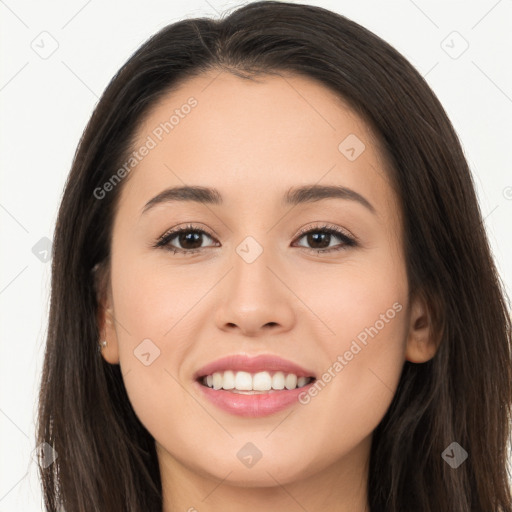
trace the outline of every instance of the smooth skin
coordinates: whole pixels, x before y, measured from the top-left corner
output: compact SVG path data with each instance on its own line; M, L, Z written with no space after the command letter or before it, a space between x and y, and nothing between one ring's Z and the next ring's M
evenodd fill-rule
M426 305L419 297L410 298L405 266L401 212L387 176L385 159L368 126L337 95L313 79L292 74L259 77L257 82L242 79L227 72L211 71L188 80L158 103L138 129L134 150L142 146L155 129L193 96L199 102L131 171L124 186L113 229L111 269L98 320L108 342L101 355L111 364L120 364L128 396L138 417L155 439L163 483L164 511L235 512L368 511L367 492L368 465L372 434L391 403L405 359L419 364L433 357L437 347L432 338ZM201 396L194 384L193 373L207 363L229 354L276 354L313 370L319 379L361 334L397 303L403 307L306 405L296 404L268 417L244 418L222 411ZM375 213L353 199L330 198L294 206L281 204L289 188L309 184L346 186L358 193L374 206ZM162 203L141 214L147 202L168 187L187 185L215 187L223 197L222 205L185 201ZM169 244L174 248L202 248L190 256L151 246L167 231L190 224L207 232L195 243L175 237ZM335 235L325 239L299 234L302 228L314 230L326 223L358 239L358 246L345 246L343 250L319 253L314 249L338 247L345 242ZM264 251L251 264L243 259L236 248L250 235ZM352 133L366 146L353 162L337 146ZM146 338L161 352L149 365L144 365L134 352ZM263 455L250 469L236 455L250 441Z

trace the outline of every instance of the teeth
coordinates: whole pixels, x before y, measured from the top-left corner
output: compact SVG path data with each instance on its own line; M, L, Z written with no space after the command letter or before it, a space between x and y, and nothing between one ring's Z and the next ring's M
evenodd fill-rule
M272 387L272 378L268 372L260 372L255 374L252 378L252 389L256 391L269 391Z
M250 373L246 372L237 372L235 375L235 389L239 390L248 391L252 390L252 377ZM220 374L222 378L222 373L220 373Z
M213 374L213 388L217 390L222 388L223 381L222 374L217 372Z
M233 371L225 371L224 374L222 381L221 379L222 388L226 390L229 390L235 388L235 375Z
M253 374L243 371L235 372L231 370L227 370L223 372L216 372L211 375L205 376L202 380L203 384L216 390L222 389L236 391L257 391L261 392L275 390L282 390L285 388L289 390L300 388L309 383L312 379L308 377L298 377L294 374L289 374L285 375L282 371L278 371L272 374L267 371L260 372Z

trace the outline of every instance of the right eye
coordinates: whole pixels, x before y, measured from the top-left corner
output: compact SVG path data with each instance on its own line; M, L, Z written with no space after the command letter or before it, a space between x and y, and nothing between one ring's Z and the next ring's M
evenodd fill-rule
M200 251L204 247L196 247L201 245L201 237L205 236L211 239L214 238L209 233L192 225L187 226L167 232L160 237L154 247L161 247L174 253L174 254L178 253L191 254ZM175 247L170 243L176 238L180 245L185 247ZM191 245L194 247L186 247Z

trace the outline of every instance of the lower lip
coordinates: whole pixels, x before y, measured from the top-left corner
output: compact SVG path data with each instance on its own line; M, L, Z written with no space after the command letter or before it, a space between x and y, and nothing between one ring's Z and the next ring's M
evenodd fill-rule
M290 390L275 390L270 393L250 394L241 394L223 390L217 390L203 385L197 381L194 383L199 387L206 398L219 408L232 414L244 417L260 417L269 415L282 410L298 402L298 396L302 393L308 391L315 381L314 380L303 387Z

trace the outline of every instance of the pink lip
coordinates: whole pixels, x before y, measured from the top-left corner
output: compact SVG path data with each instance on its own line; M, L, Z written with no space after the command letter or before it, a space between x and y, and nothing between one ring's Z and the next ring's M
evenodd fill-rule
M260 417L272 414L284 409L298 402L298 398L301 393L307 393L309 389L317 381L314 381L302 387L291 390L275 390L270 393L252 394L254 395L239 394L229 391L220 389L216 390L203 385L199 381L195 381L193 385L198 386L200 392L215 405L221 409L232 414L244 417Z
M246 371L252 373L263 371L283 371L283 373L292 373L300 377L316 377L313 371L304 368L292 362L275 355L270 355L262 354L254 357L250 357L242 354L236 354L230 356L224 357L208 364L196 371L194 375L195 380L207 375L211 375L215 372L222 372L226 370L239 371Z
M316 380L315 373L291 362L274 355L259 355L255 357L249 357L245 355L232 355L217 360L199 369L194 375L194 385L198 386L199 392L219 408L232 414L245 417L259 417L268 415L279 411L298 402L298 398L301 393L307 392ZM202 384L201 381L204 376L225 370L244 371L255 373L262 371L281 371L285 373L292 373L299 377L314 377L314 380L305 386L291 390L273 390L269 392L250 395L237 393L222 389L216 390Z

